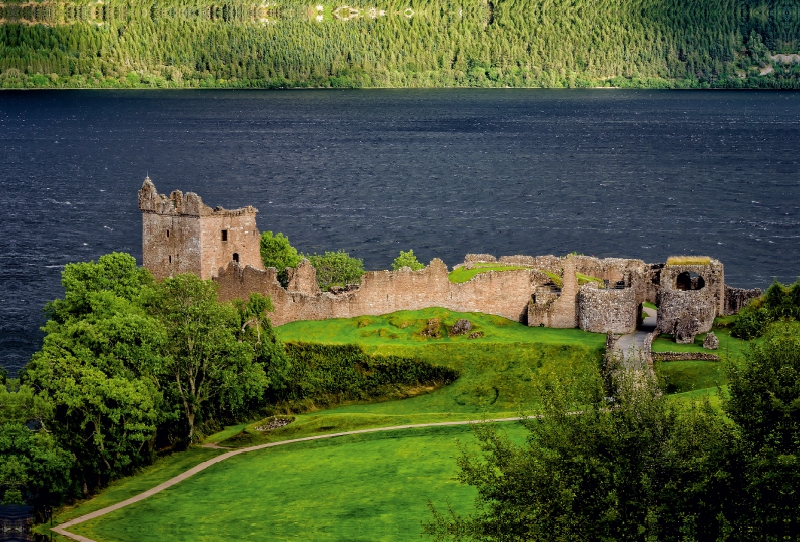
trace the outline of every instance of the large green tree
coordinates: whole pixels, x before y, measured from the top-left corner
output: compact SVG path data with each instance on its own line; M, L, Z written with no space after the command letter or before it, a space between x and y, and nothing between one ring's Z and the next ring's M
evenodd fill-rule
M49 427L54 407L47 397L35 394L31 388L12 379L0 384L0 500L4 504L33 504L38 513L42 513L44 507L61 504L66 496L71 495L73 486L71 472L74 462L73 456L59 445Z
M474 430L482 452L464 449L458 461L461 481L478 489L476 512L467 516L434 511L434 519L425 526L426 533L439 540L524 541L681 540L702 539L696 535L697 503L693 483L725 427L707 404L682 413L662 394L653 377L646 373L621 371L616 375L613 399L606 397L599 377L579 394L554 379L542 386L543 408L541 415L523 422L530 432L525 445L516 445L492 425L478 425Z
M262 362L254 359L254 347L249 341L241 340L243 326L242 315L234 306L217 302L217 286L211 281L202 280L190 273L166 279L155 287L147 303L149 311L164 328L165 333L163 373L168 384L178 399L187 429L186 437L190 442L195 436L195 429L205 411L209 418L214 405L229 410L239 409L250 399L261 396L268 385Z
M752 540L796 540L800 535L800 446L800 322L779 322L770 326L761 344L753 345L750 352L742 362L731 366L729 372L730 395L724 404L724 410L735 425L737 438L731 443L727 468L720 469L727 472L722 495L725 508L723 512L732 529L731 539L739 541Z

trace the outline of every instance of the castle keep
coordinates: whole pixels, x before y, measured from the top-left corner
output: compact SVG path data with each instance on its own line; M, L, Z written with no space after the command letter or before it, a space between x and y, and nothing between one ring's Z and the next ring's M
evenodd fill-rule
M252 206L231 210L218 207L213 209L203 203L198 195L190 192L184 195L178 190L172 192L169 197L159 194L148 176L139 191L139 208L142 212L143 222L143 264L158 280L177 274L191 272L204 279L214 278L232 262L245 266L262 267L259 249L260 234L256 227L256 209Z
M275 326L294 321L387 314L395 311L439 307L455 311L493 314L534 326L581 329L592 332L628 333L636 328L643 302L657 304L657 331L674 335L679 342L693 342L695 334L709 331L716 316L735 313L761 290L731 288L724 284L723 263L709 258L669 261L665 264L648 264L639 259L599 258L583 256L514 256L468 255L460 266L470 267L492 261L522 269L481 272L465 283L451 283L446 264L437 258L422 270L373 271L363 274L360 284L336 293L319 291L315 270L306 259L295 269L287 269L289 281L285 289L278 281L276 268L263 269L259 248L260 235L256 226L256 209L250 206L233 210L207 207L197 194L174 191L168 196L160 195L148 177L139 192L139 207L143 214L143 263L158 280L187 271L218 282L220 300L243 299L255 291L271 298L276 311L270 316Z

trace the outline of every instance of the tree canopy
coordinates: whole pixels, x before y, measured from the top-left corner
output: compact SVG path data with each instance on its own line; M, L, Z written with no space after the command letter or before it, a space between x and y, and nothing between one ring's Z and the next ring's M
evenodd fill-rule
M685 541L725 540L732 541L795 539L800 531L800 496L796 489L800 480L800 406L800 323L773 323L762 344L753 346L747 357L729 364L730 390L721 413L706 400L688 406L664 396L654 378L646 373L621 371L608 390L599 379L589 385L595 399L589 405L572 402L571 386L551 380L543 386L544 405L541 416L524 421L529 433L526 444L517 446L492 425L475 426L480 452L464 448L458 462L461 482L477 488L476 510L468 516L433 509L433 519L425 525L425 532L437 540L526 541L644 540Z

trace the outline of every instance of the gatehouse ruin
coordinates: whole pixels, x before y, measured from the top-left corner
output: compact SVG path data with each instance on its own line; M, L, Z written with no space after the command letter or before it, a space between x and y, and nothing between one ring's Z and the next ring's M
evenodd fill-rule
M318 288L315 268L305 259L294 269L287 269L288 287L279 284L277 268L264 269L260 256L260 234L256 225L257 208L249 206L232 210L207 207L197 194L174 191L168 196L159 194L148 177L139 191L139 205L143 218L143 265L158 279L189 272L217 282L220 300L244 299L254 292L271 297L275 309L270 320L277 326L293 321L378 315L404 310L440 307L459 312L479 312L497 315L532 326L574 328L601 333L628 333L636 329L645 301L657 305L657 331L674 335L678 342L692 342L696 334L710 331L715 317L737 313L746 302L762 293L759 289L731 288L725 284L723 263L711 258L671 258L666 263L650 264L638 259L600 258L585 256L505 256L498 258L485 254L470 254L457 267L472 267L478 264L497 263L518 269L481 272L465 283L451 283L447 265L438 258L421 270L369 271L362 276L361 283L335 292L323 292Z

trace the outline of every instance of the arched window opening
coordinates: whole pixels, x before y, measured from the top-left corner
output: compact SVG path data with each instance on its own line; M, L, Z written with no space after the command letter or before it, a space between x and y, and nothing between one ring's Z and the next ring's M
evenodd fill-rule
M233 256L233 261L237 263L239 263L239 255L238 253L234 253Z
M685 271L687 272L680 273L676 278L676 282L675 286L677 290L686 291L700 290L705 286L705 282L702 276L701 276L696 273Z

